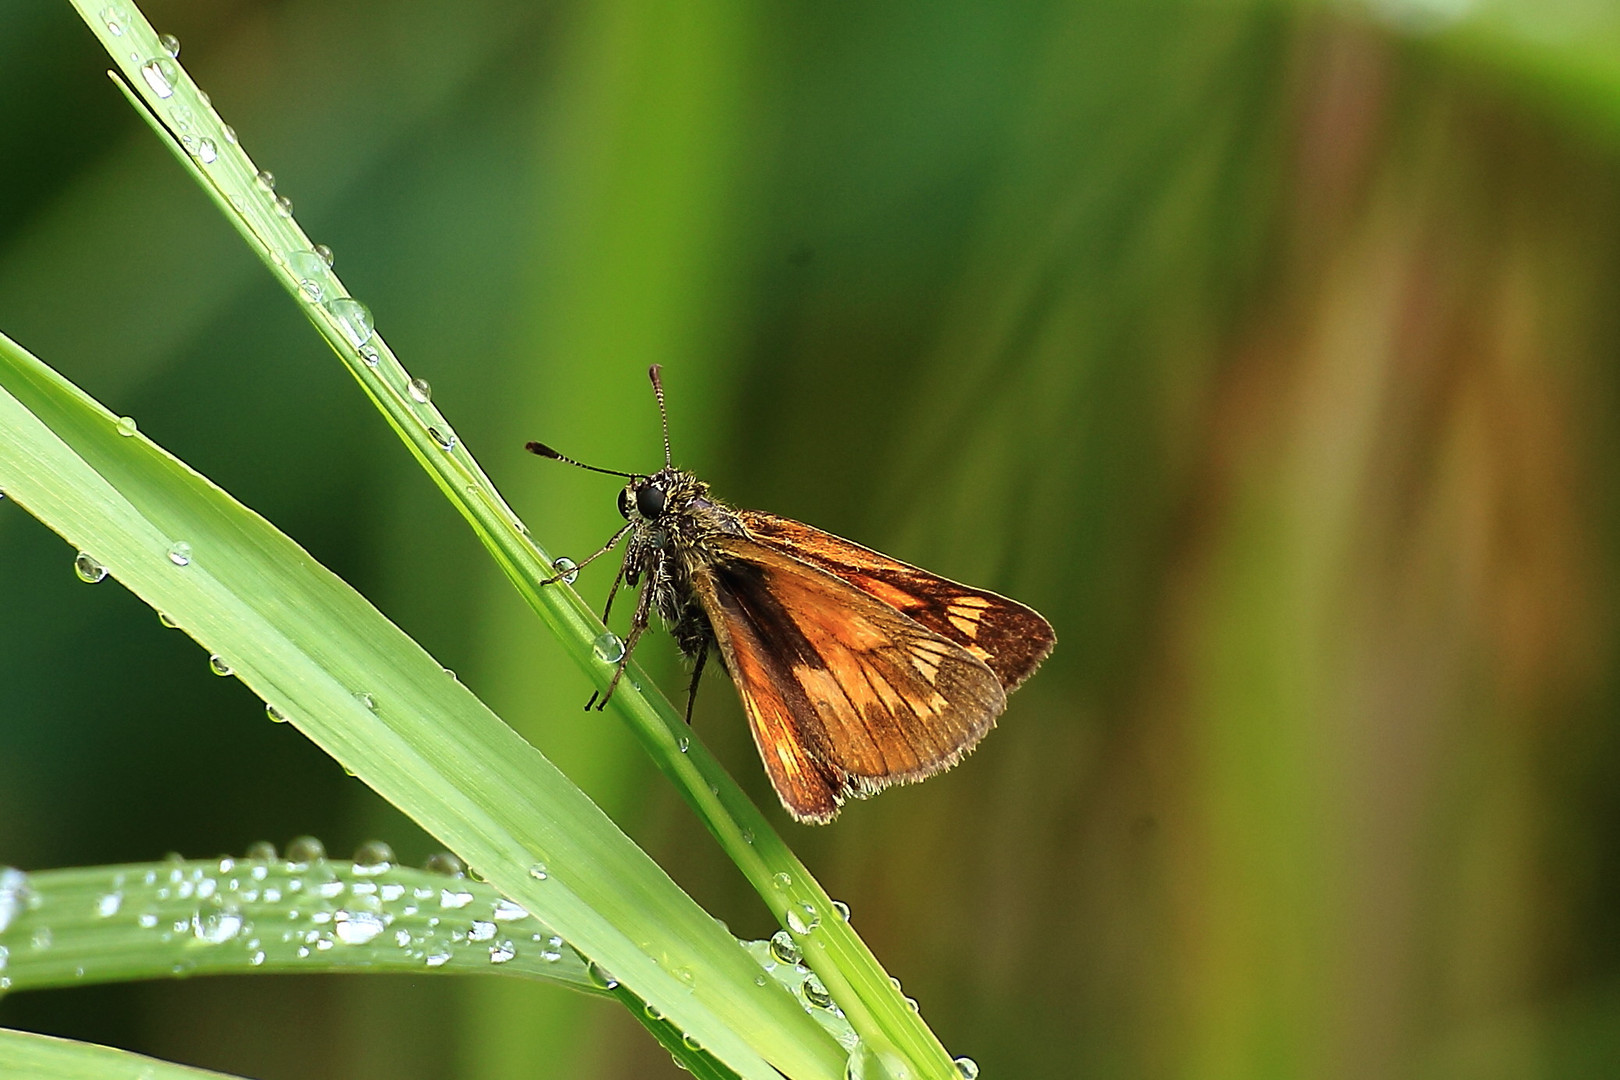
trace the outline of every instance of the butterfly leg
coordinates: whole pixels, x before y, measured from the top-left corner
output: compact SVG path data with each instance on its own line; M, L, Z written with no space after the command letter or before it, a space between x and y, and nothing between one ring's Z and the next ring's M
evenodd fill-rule
M632 527L630 523L625 524L610 539L605 545L571 569L544 579L538 583L542 586L551 585L561 580L566 576L577 572L614 548Z
M624 643L624 650L607 690L598 697L595 693L585 707L588 712L594 704L597 711L603 710L623 677L637 642L649 623L653 592L650 580L640 591L629 634Z
M708 649L708 641L706 636L699 647L690 683L685 718L687 725L691 727L696 696L702 672L706 661Z

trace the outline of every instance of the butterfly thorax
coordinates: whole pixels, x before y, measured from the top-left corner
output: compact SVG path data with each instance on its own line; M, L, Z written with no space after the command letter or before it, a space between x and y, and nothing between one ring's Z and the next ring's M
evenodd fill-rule
M626 583L634 587L644 576L651 594L651 603L674 634L683 653L694 654L709 634L709 625L695 599L692 584L693 576L720 558L717 541L724 536L747 536L747 531L736 511L711 496L708 485L684 470L668 467L651 476L634 478L619 494L619 510L633 526L624 562Z

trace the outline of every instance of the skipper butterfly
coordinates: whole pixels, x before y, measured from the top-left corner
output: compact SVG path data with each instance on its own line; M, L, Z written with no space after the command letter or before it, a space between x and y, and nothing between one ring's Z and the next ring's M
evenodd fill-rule
M682 652L694 661L686 713L687 723L709 651L716 649L738 692L767 773L786 810L801 823L832 821L844 799L866 797L891 784L915 782L955 765L987 733L1006 706L1006 699L1050 653L1056 639L1050 624L1031 608L994 593L959 584L810 526L763 512L733 509L711 496L708 485L672 464L660 367L649 369L663 424L665 467L654 474L623 473L584 465L536 441L526 444L531 453L629 480L617 497L625 523L581 568L629 538L623 562L608 595L605 623L620 585L640 589L622 657L605 693L594 695L585 708L604 708L655 610L673 633Z

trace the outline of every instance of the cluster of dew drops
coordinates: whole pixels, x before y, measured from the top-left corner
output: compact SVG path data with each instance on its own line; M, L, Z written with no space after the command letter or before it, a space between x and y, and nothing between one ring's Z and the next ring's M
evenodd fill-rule
M250 965L294 962L347 946L394 947L409 960L432 969L456 960L503 965L524 952L552 964L570 954L562 938L537 922L524 907L504 898L481 897L465 885L466 867L447 851L429 857L423 869L447 879L439 884L424 884L418 874L403 882L390 873L398 867L390 846L374 840L360 846L346 875L339 874L318 839L303 837L290 842L283 857L267 842L252 845L244 857L190 862L173 857L169 866L115 872L108 889L94 899L94 914L101 919L121 918L157 935L162 942L243 948ZM23 912L39 913L46 902L22 871L0 867L0 934ZM47 910L29 943L40 952L52 946ZM186 975L197 966L195 953L175 962L174 975ZM0 946L0 990L8 989L6 948ZM276 924L273 932L259 934L254 918Z

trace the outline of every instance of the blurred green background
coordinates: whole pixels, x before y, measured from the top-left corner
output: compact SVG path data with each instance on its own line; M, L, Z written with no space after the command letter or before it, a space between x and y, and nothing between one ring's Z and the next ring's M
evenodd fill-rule
M525 456L530 437L615 469L656 467L659 431L644 369L664 363L676 456L736 503L786 514L1036 605L1059 629L1058 650L977 753L951 774L853 806L829 829L781 826L950 1047L998 1078L1554 1078L1620 1076L1620 737L1615 572L1620 549L1620 8L1581 0L1370 0L1364 4L1034 0L921 2L165 0L145 8L319 242L543 544L580 558L616 526L613 481ZM0 328L284 529L367 595L579 782L706 907L748 937L773 929L764 911L613 718L580 712L588 689L284 296L102 76L106 59L64 2L0 1ZM68 548L10 503L0 506L0 862L28 868L217 854L313 832L338 853L378 836L416 863L438 846L311 747L117 585L77 582ZM497 979L270 977L90 988L0 999L0 1021L265 1078L674 1077L667 1057L616 1006ZM696 727L762 805L779 815L731 693L717 676L700 700ZM683 676L662 636L642 655L677 693ZM592 568L579 587L599 603L612 570Z

